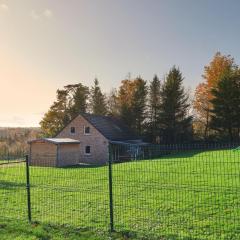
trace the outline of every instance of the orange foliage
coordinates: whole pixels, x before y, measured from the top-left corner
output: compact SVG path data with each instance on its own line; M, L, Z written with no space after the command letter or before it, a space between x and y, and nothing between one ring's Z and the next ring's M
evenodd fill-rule
M210 116L209 111L210 113L211 105L210 100L211 100L213 96L212 97L211 89L215 88L217 86L218 82L225 74L229 72L236 67L235 62L234 64L234 59L229 55L226 56L221 54L220 52L217 52L214 57L212 61L208 65L204 67L204 75L203 73L204 82L199 84L196 88L195 93L195 95L193 105L198 121L202 123L205 129L204 130L204 137L208 136L207 135Z

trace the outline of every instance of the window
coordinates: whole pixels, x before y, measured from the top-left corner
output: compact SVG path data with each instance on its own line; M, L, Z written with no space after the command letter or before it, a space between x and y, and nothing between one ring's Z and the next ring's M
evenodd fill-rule
M90 146L86 146L85 149L85 153L86 155L90 155L91 154L91 150Z
M90 133L90 127L84 127L84 133L85 135L89 135Z
M71 131L70 129L71 134L75 134L75 127L71 127Z

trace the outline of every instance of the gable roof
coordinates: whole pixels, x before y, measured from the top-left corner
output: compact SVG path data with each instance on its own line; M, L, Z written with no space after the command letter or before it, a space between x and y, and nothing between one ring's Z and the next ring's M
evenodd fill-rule
M106 116L95 115L91 114L84 113L80 114L83 118L84 118L91 124L105 137L109 140L112 141L119 141L134 140L139 139L131 129L121 121L118 119L114 117Z

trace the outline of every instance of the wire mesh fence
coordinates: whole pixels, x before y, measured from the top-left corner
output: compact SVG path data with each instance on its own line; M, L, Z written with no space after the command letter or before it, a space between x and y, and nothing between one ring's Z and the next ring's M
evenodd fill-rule
M79 164L81 165L61 168L49 167L40 167L34 166L30 167L31 200L32 215L32 219L44 222L49 222L57 224L69 224L73 226L100 229L108 229L108 180L107 167L89 166Z
M109 146L109 159L106 159L106 164L101 166L82 164L81 159L78 165L63 167L54 167L47 154L41 156L41 166L30 164L29 170L30 178L30 192L32 220L49 223L62 224L95 229L138 232L150 236L156 236L160 239L240 239L240 153L239 144L206 144L166 145L130 144L113 142ZM27 219L28 213L27 197L26 162L0 165L0 217L9 218Z
M11 153L7 152L6 154L0 154L0 165L5 164L15 163L25 161L25 156L26 154L24 152L20 154L16 153Z
M239 144L209 144L167 145L163 146L155 145L140 146L142 145L116 144L111 145L111 157L112 161L114 220L116 230L132 230L146 232L167 239L240 239L240 149L238 149Z
M9 219L19 219L25 220L27 217L27 212L26 201L27 197L26 190L26 175L25 156L14 156L5 160L4 158L0 160L0 218Z

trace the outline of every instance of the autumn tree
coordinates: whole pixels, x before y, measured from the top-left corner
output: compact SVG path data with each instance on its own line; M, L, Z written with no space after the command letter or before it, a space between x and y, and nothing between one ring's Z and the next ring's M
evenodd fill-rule
M189 140L191 133L191 126L192 116L189 116L189 106L190 108L189 99L189 95L185 90L183 84L183 79L182 74L179 69L174 66L170 70L167 75L163 83L161 91L160 118L160 125L161 123L163 141L166 143L174 143L181 142Z
M107 113L107 103L106 96L102 93L101 88L100 88L98 79L95 79L94 82L94 86L91 87L90 94L90 109L91 113L98 115L106 115Z
M209 121L210 123L210 112L212 108L211 100L213 99L212 91L217 85L220 79L226 74L236 68L236 65L233 58L229 55L223 55L218 51L214 56L212 61L208 65L204 67L204 72L203 77L204 81L197 86L195 91L194 104L193 102L194 111L196 116L194 122L195 130L202 134L202 135L205 140L208 139L210 132Z
M195 92L193 104L194 112L194 119L193 124L195 132L195 134L199 136L203 136L203 137L206 141L209 135L209 131L210 125L209 126L210 120L210 108L211 104L209 99L210 99L208 87L207 83L203 82L204 83L201 83L196 87Z

